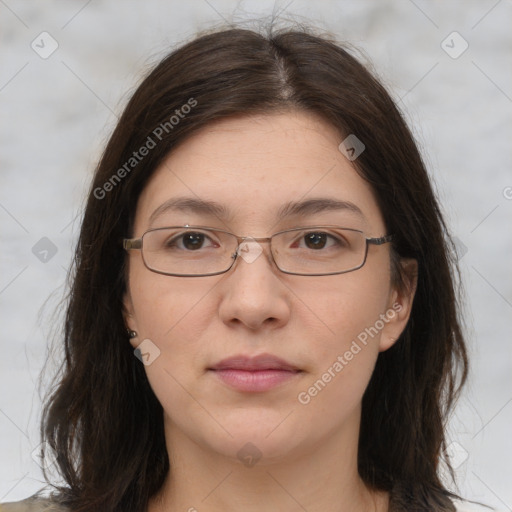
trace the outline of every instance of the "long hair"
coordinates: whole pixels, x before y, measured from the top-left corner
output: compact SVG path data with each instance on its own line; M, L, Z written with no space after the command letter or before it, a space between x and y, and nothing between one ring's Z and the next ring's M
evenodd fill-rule
M143 368L129 344L123 317L123 297L126 287L125 254L119 240L130 236L138 197L159 164L180 142L209 123L227 117L298 110L317 114L346 136L354 133L367 149L353 162L358 173L372 185L388 232L394 234L392 249L393 279L398 286L405 286L399 258L415 258L418 263L418 283L410 319L398 342L380 355L363 399L358 461L359 475L369 487L392 492L395 509L426 511L454 510L449 497L457 497L445 488L440 477L440 461L446 458L445 423L467 377L468 363L459 314L458 277L454 248L423 162L412 135L396 105L379 81L344 47L327 36L317 36L309 30L295 28L261 34L252 30L230 29L203 35L173 51L152 69L133 94L107 144L92 181L76 249L64 331L64 361L57 385L47 398L41 421L41 436L55 455L58 470L67 485L54 486L61 502L75 511L142 512L171 471L165 445L162 407L152 391ZM141 147L150 148L142 158Z

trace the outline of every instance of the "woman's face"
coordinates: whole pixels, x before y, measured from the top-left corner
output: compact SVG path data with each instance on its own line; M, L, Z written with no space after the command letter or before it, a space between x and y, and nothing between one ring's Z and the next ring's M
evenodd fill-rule
M125 300L127 326L139 334L131 342L135 349L144 339L145 369L152 388L163 407L166 431L169 436L187 438L202 449L234 458L253 454L262 464L304 454L322 442L337 440L356 450L362 396L369 381L379 352L388 349L405 328L412 299L394 288L390 278L390 245L369 245L365 266L353 272L327 276L300 276L281 273L270 260L269 244L263 242L249 258L239 257L231 270L221 275L202 277L171 277L149 271L143 263L141 251L130 251L128 291ZM156 171L138 200L133 237L140 237L147 229L190 224L224 229L241 236L268 237L276 232L300 226L333 225L362 230L367 237L378 237L388 234L370 186L362 179L338 147L342 139L334 128L309 113L289 113L227 119L204 128L177 148ZM263 354L284 360L290 366L272 370L272 360L261 359L259 370L240 370L240 361L219 366L220 361L233 357L250 358ZM224 210L213 213L206 208L160 208L166 202L179 198L214 202ZM353 203L359 209L327 207L320 201L326 199ZM307 207L282 216L285 205L314 201Z

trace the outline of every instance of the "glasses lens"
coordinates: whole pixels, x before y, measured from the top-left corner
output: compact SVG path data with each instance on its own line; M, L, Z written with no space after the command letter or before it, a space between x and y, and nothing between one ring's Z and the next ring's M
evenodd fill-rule
M364 235L361 231L349 229L326 227L312 227L308 228L300 228L273 235L272 246L276 263L281 270L287 272L307 275L337 273L346 272L360 267L364 262L366 250L366 240Z
M224 272L231 267L238 247L237 237L232 234L214 229L195 227L170 227L156 229L146 232L143 236L142 253L145 264L149 269L166 274L182 276L210 275ZM321 275L346 272L357 269L363 265L366 254L366 239L361 231L344 228L317 227L298 228L279 233L272 237L272 250L275 261L280 270L293 274L312 275Z
M143 237L143 256L145 264L152 270L164 273L180 275L198 275L213 274L225 271L230 267L233 261L233 255L237 247L237 240L235 236L228 233L202 228L182 227L157 229L146 232Z

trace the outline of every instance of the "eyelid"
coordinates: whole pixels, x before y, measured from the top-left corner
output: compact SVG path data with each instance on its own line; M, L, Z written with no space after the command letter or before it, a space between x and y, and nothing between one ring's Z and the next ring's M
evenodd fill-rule
M172 240L176 239L180 239L190 233L203 235L205 239L210 241L214 243L220 244L221 242L219 238L214 236L217 232L221 231L214 228L196 227L187 226L180 230L177 230L175 234L171 238Z
M269 237L288 232L291 237L296 232L319 232L335 235L332 231L341 230L345 230L349 232L356 232L364 235L365 231L363 229L351 227L345 224L314 224L310 225L297 225L274 231ZM174 230L174 235L178 233L199 232L205 232L205 237L210 232L233 235L239 238L268 238L266 237L255 237L251 235L239 235L222 227L217 227L202 225L192 225L187 224L183 225L153 227L145 231L144 234L154 231L170 230Z
M305 237L311 234L320 234L325 235L329 238L337 243L347 243L346 239L341 236L329 231L325 229L319 228L321 229L304 229L303 231L297 230L297 236L293 238L296 242L298 240L303 241Z

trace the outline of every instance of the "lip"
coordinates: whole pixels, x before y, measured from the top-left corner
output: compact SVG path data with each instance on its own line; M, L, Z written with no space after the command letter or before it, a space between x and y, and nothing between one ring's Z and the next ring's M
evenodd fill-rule
M243 370L250 371L275 370L298 371L299 368L288 362L276 356L269 354L261 354L256 356L236 355L222 360L210 368L210 370Z
M239 391L250 392L260 392L267 391L292 379L296 378L303 371L294 365L278 357L268 354L262 354L254 357L243 355L237 355L223 360L208 369L223 381L227 385Z

